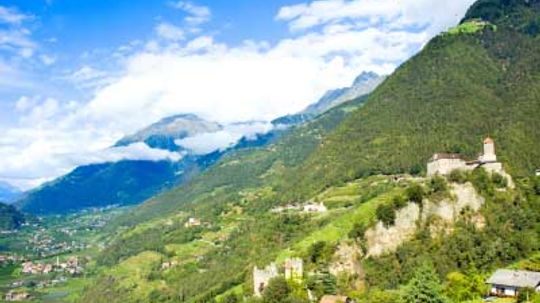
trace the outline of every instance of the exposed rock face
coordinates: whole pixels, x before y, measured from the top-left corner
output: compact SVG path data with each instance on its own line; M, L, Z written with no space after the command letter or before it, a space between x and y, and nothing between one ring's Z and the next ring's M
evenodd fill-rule
M464 184L451 184L452 199L445 199L439 202L424 201L422 218L424 221L431 216L436 216L449 223L454 222L458 217L461 211L467 207L474 212L478 212L486 200L477 193L475 189L471 183L466 183Z
M409 203L407 206L397 212L396 216L395 225L386 228L383 223L379 221L376 226L367 230L365 236L367 243L367 256L377 256L387 252L393 251L401 244L412 237L416 230L416 223L420 216L420 207L414 203Z
M337 276L339 273L358 274L359 276L363 276L363 272L359 261L362 254L361 248L354 244L350 244L342 241L338 247L329 266L329 270L332 274Z
M411 238L416 231L419 218L423 223L430 218L434 217L438 218L442 225L450 226L457 220L460 214L465 208L469 208L474 213L478 212L486 200L478 194L471 183L464 184L451 184L450 187L452 198L443 200L439 202L433 202L428 200L424 200L422 210L416 203L410 203L404 208L397 211L395 224L389 227L385 227L382 222L378 222L374 227L367 230L365 234L367 245L367 256L378 256L382 254L394 251L400 245ZM475 216L474 220L480 228L484 225L482 217Z

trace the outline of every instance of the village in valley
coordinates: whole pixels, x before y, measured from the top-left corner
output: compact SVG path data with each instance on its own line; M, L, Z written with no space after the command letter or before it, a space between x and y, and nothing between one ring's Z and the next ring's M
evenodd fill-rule
M91 209L67 216L53 216L33 218L18 230L6 231L0 237L0 249L3 245L9 249L5 252L0 251L0 292L4 294L0 300L13 301L43 300L49 298L59 298L68 294L63 289L79 285L88 271L87 266L93 262L93 258L98 251L104 247L105 243L101 236L104 227L113 218L126 210L115 207L108 207L99 209Z

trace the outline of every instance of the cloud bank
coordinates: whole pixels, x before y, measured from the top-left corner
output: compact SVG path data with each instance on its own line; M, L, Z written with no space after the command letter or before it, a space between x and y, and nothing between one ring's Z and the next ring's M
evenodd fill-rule
M67 76L74 84L89 90L87 100L63 100L46 96L23 96L15 106L20 116L19 125L6 130L0 141L0 179L28 188L65 173L77 165L125 157L134 154L144 158L145 152L156 153L137 145L128 151L113 151L106 149L119 139L167 116L182 113L194 113L204 118L225 124L251 120L268 121L279 116L299 111L319 98L326 90L347 85L362 71L373 71L383 74L391 73L396 67L415 53L435 34L457 23L473 0L439 1L417 0L359 0L355 1L335 0L320 0L285 6L276 12L275 21L287 24L290 34L273 44L263 40L248 40L233 45L221 42L214 34L204 31L204 25L212 21L212 12L209 8L183 1L171 3L171 8L185 13L182 25L161 20L154 29L154 37L147 41L120 47L108 60L117 60L120 69L108 72L104 67L83 65ZM183 139L178 143L198 153L225 148L238 139L240 131L229 130ZM0 45L17 44L20 56L25 56L22 50L36 44L28 38L21 26L29 17L0 9L0 22L9 22L14 29L9 35L0 32ZM174 156L160 154L159 157L171 158Z
M207 154L218 150L222 151L236 144L240 139L245 138L251 140L255 139L258 134L264 134L271 130L273 127L271 123L263 122L254 122L250 123L233 124L225 126L223 130L209 133L205 133L175 141L176 144L191 151L192 153L200 155L203 154Z

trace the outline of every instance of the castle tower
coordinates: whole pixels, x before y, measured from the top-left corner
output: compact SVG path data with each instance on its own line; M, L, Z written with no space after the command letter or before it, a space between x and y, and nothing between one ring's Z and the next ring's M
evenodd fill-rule
M302 282L303 272L303 260L299 258L290 258L285 260L284 269L285 267L285 278L288 280L294 280L298 282Z
M482 156L481 159L482 162L496 162L497 160L495 152L495 145L493 140L489 137L488 137L484 140L483 145L484 143L483 147L484 151Z
M259 269L255 266L253 270L253 280L254 296L261 297L263 292L265 288L268 284L271 279L276 277L279 275L277 267L275 263L271 263L270 265L263 269Z

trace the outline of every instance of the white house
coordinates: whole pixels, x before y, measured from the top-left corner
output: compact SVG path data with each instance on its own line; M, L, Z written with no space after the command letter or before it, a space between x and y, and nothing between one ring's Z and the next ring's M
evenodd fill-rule
M187 228L192 227L201 226L201 224L202 224L200 220L196 218L190 217L186 223L183 225Z
M536 272L517 270L499 269L485 282L491 285L490 290L490 294L500 297L516 297L521 289L526 288L534 288L537 292L540 291L540 272Z
M311 202L303 206L303 212L312 213L318 212L319 213L323 213L327 211L327 209L323 202L317 203Z

